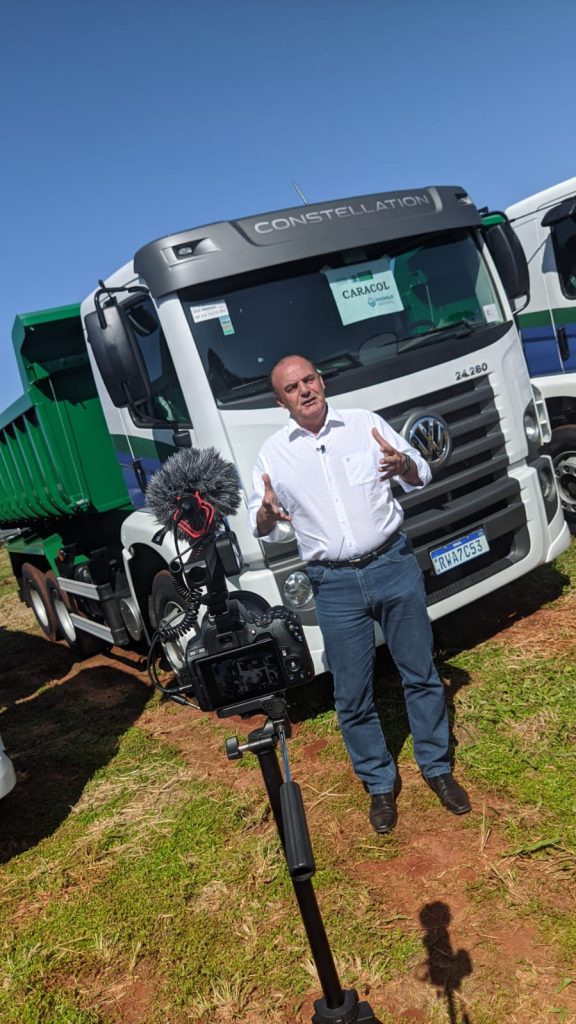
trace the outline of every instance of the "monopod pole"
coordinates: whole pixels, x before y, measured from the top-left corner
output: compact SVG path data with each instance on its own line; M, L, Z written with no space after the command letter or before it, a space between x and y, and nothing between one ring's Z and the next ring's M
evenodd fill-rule
M323 998L314 1002L315 1011L311 1024L378 1024L367 1001L360 1003L355 989L342 990L310 876L315 870L307 833L304 809L301 804L296 816L299 820L288 822L284 820L281 793L284 782L278 761L276 749L277 735L269 720L266 726L251 733L245 747L257 756L278 833L289 868L291 880L323 993ZM309 852L303 857L307 864L306 877L300 877L291 870L290 858L287 852L287 838L291 839L293 849L295 837L287 837L288 827L306 835L296 836L296 846ZM240 749L235 744L229 748L229 756L241 756Z
M329 1008L337 1008L344 1003L344 995L340 983L311 880L301 880L291 876L291 880L326 1002ZM284 852L286 852L286 842L280 802L280 787L283 781L275 749L268 751L256 751L277 829Z

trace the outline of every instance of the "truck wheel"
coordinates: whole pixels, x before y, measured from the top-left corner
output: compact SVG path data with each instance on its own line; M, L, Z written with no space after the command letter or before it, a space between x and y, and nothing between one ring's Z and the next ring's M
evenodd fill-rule
M58 623L48 595L46 575L39 569L30 563L24 563L22 567L22 576L24 593L39 625L46 637L53 641L57 638Z
M73 606L70 597L66 592L61 590L53 573L48 573L46 579L47 595L57 623L57 628L72 651L80 658L88 657L104 649L106 645L98 638L81 630L77 630L71 618L71 612L79 614Z
M176 590L169 570L160 570L153 580L151 597L152 617L156 629L168 625L177 627L183 618L185 610L185 602ZM183 637L172 642L166 642L162 644L164 654L173 672L178 675L182 672L185 662L185 649L188 641L197 631L192 627Z
M571 533L576 534L576 426L568 425L558 427L552 431L552 440L547 447L547 452L552 458L563 511Z

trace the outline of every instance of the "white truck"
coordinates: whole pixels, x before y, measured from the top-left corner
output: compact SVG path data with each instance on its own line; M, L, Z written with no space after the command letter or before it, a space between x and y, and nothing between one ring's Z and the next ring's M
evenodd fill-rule
M269 387L268 371L281 355L296 351L310 357L323 373L329 401L342 408L363 407L380 413L430 461L434 479L426 489L401 496L406 526L425 577L430 617L436 619L554 559L569 543L550 460L540 449L549 427L544 406L532 390L509 300L527 291L526 265L507 243L505 223L485 230L477 208L461 186L436 186L342 199L197 227L150 242L86 298L80 309L64 310L66 332L60 331L58 310L20 317L15 343L28 388L54 438L63 408L49 409L50 400L66 404L66 437L60 448L60 471L29 495L24 517L10 476L2 492L2 458L0 462L0 501L13 515L8 525L29 526L13 547L13 569L47 636L62 635L74 647L90 636L113 644L148 643L157 624L178 617L181 603L167 571L175 549L146 504L147 481L168 455L182 446L214 447L236 466L245 502L232 522L246 565L230 586L274 604L283 603L301 614L317 673L326 668L310 585L295 545L263 544L249 530L245 501L252 488L252 466L262 441L286 421ZM28 473L22 437L38 428L39 418L27 401L0 417L0 438ZM69 381L88 352L93 392L84 373L80 404ZM164 647L173 669L182 670L188 635ZM84 430L80 417L96 399L102 422ZM95 437L105 479L99 479ZM90 495L81 485L92 474Z
M517 316L530 375L545 399L552 429L552 437L548 450L553 460L564 512L572 532L576 532L576 177L555 185L510 206L506 213L521 243L528 263L530 278L530 300Z
M0 738L0 798L4 797L12 790L16 783L16 776L13 764L5 749L1 735Z

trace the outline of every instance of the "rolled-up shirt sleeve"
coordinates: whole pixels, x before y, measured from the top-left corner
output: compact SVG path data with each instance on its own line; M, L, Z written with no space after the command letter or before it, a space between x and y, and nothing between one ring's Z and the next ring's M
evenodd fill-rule
M263 473L268 473L273 483L273 475L270 468L266 466L260 454L256 461L253 471L253 490L248 502L249 521L253 535L264 542L279 543L290 541L294 539L294 532L290 523L285 521L278 522L270 533L263 536L258 533L257 514L261 506L264 493L264 486L262 478Z

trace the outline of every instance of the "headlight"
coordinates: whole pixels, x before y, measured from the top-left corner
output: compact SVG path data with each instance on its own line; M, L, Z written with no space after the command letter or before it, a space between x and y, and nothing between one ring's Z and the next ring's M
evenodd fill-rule
M295 571L290 574L283 583L282 590L282 595L284 603L290 608L297 611L310 606L313 602L313 594L310 581L306 573L302 571Z

